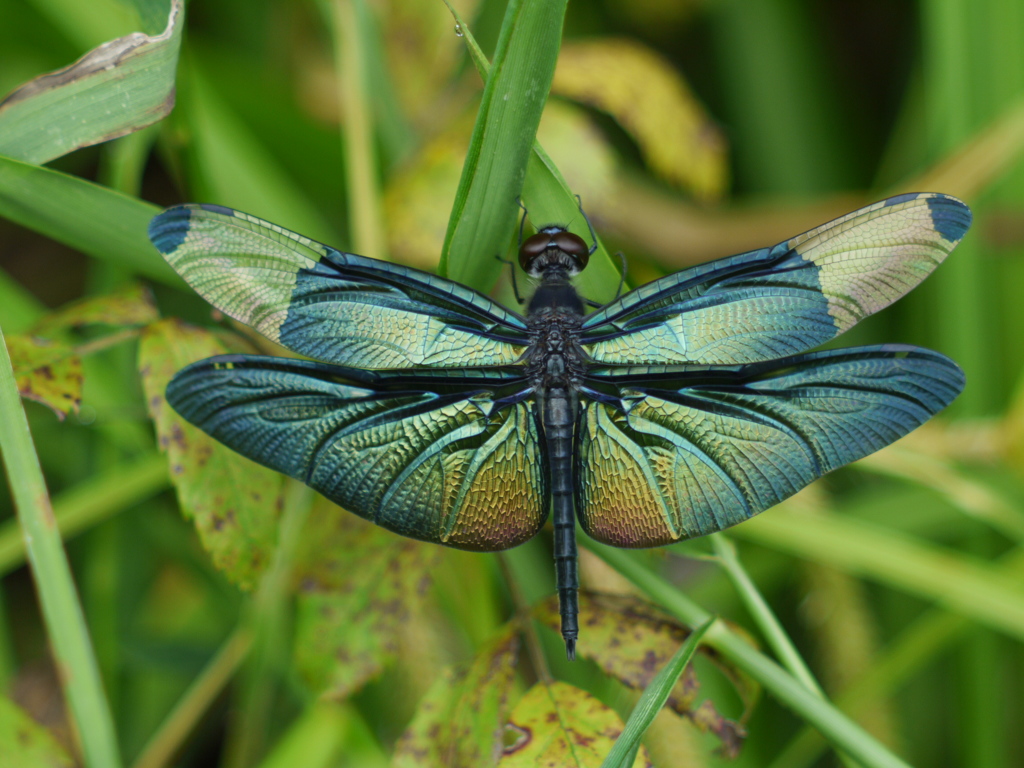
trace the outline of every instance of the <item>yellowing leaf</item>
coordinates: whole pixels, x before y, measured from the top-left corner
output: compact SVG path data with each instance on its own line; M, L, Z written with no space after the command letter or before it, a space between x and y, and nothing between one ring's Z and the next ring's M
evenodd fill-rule
M37 723L17 706L7 698L0 696L0 767L5 768L72 768L75 764L48 731Z
M38 402L52 409L60 419L73 412L77 412L81 402L83 379L81 359L76 355L71 347L61 342L33 336L19 336L6 337L7 346L15 373L18 388L22 397Z
M400 262L431 271L437 267L443 245L453 198L458 187L462 166L472 130L472 122L467 119L459 121L449 129L422 147L417 155L389 180L383 199L384 217L388 224L388 250Z
M130 283L109 294L89 298L71 303L48 315L35 326L34 332L46 335L65 328L96 324L102 324L124 326L143 326L160 318L149 289L138 283Z
M616 182L617 158L604 135L585 111L576 105L552 100L546 107L538 132L538 139L558 167L571 189L580 196L585 212L603 209L610 204L610 192ZM553 222L533 220L533 224L539 227Z
M514 627L509 628L484 648L468 667L457 670L446 669L420 703L413 721L396 745L393 763L394 768L412 768L438 766L449 768L486 768L496 764L502 750L502 735L519 646L518 635Z
M61 420L70 412L77 412L81 403L83 383L82 356L127 338L123 333L95 339L79 347L73 347L68 338L70 328L99 323L114 325L141 325L157 320L158 314L147 288L137 284L132 284L114 293L71 303L45 317L35 325L30 334L5 337L14 368L19 391L23 397L36 401L52 409Z
M630 688L643 691L665 665L689 635L689 629L655 607L635 597L624 595L607 595L583 591L580 595L580 614L586 628L578 641L577 654L593 660L604 670ZM667 706L690 719L703 731L714 733L722 742L724 754L736 756L745 734L742 726L720 715L710 700L698 704L699 682L692 664L685 668L667 701ZM556 631L560 625L557 599L543 601L537 608L537 618ZM736 682L734 670L723 669ZM710 655L703 646L698 652Z
M304 539L296 560L301 565L297 574L299 592L296 622L297 665L314 690L341 700L381 672L385 663L397 653L399 637L410 615L431 583L430 570L442 554L443 548L398 536L345 511L322 498L317 498L304 529Z
M567 43L562 48L552 87L553 93L587 104L610 114L634 139L651 169L670 183L691 190L696 197L712 201L722 195L727 184L726 145L720 133L678 72L657 53L631 40L607 38L593 41Z
M503 768L534 768L538 766L552 766L580 768L599 768L625 726L618 714L589 694L566 683L555 682L549 685L538 683L526 693L516 706L510 718L504 753L499 765ZM642 746L633 764L635 768L651 765Z
M143 333L139 351L140 372L150 415L155 425L161 450L167 454L172 482L176 488L183 513L195 523L200 539L216 566L243 589L253 589L268 564L277 536L277 522L282 504L282 479L280 475L260 466L224 447L177 415L165 401L165 389L173 374L191 362L226 352L225 347L210 333L172 318L149 326Z

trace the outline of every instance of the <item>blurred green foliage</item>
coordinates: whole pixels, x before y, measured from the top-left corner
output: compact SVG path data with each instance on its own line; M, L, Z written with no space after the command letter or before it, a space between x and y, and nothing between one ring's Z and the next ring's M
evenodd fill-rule
M705 608L747 629L762 646L788 634L829 696L866 730L913 766L1009 766L1023 763L1024 519L1024 301L1024 4L1010 0L815 3L792 0L607 0L569 4L560 63L537 138L611 250L624 250L631 284L710 258L774 243L894 191L940 191L963 197L975 211L974 229L942 268L912 295L843 336L840 343L922 343L956 359L968 374L968 389L950 411L899 445L829 477L778 510L734 529L740 559L782 627L755 618L705 541L630 558ZM166 448L148 419L132 322L120 330L112 326L62 329L61 342L81 355L82 407L62 421L41 405L26 402L32 433L64 538L125 764L151 766L358 765L416 765L417 723L431 722L418 702L441 702L455 724L476 708L507 716L546 664L533 657L497 682L480 660L515 656L505 622L551 592L550 544L545 534L499 561L497 556L428 551L372 529L352 532L293 487L281 497L276 548L243 577L218 571L203 544L221 530L215 517L184 518L158 450ZM0 157L0 323L5 335L26 334L55 308L77 299L114 297L135 278L149 282L161 315L206 326L212 345L246 350L263 343L215 321L206 305L171 276L145 238L145 224L158 207L193 200L238 208L326 242L426 268L437 267L483 87L462 39L471 30L486 56L493 57L506 7L496 0L454 3L468 26L461 36L444 4L415 1L218 0L189 5L173 113L151 128L35 166ZM49 732L38 731L0 698L0 757L6 733L28 732L34 759L59 764L82 749L66 711L9 493L0 499L0 689ZM158 36L167 17L167 0L0 0L0 94L68 64L103 42L138 30ZM770 690L754 706L738 765L786 768L836 763L824 740ZM556 635L534 627L554 677L589 692L585 707L610 706L627 717L637 696L591 662L564 663ZM655 765L718 765L715 739L668 711L654 721L645 745ZM727 717L741 717L751 690L710 664L697 662L702 692ZM585 586L620 592L625 572L590 556L581 565ZM446 269L482 282L494 277L493 253L458 253ZM548 211L547 188L530 176L523 197L536 212ZM345 24L358 24L359 88L349 79L352 41ZM317 545L345 538L359 547L318 561ZM398 591L414 595L385 620L375 611ZM511 301L508 280L474 286ZM366 605L337 607L337 593L356 590ZM615 291L609 266L588 295ZM371 579L406 560L415 572ZM473 698L490 684L503 695ZM234 584L260 582L249 594Z

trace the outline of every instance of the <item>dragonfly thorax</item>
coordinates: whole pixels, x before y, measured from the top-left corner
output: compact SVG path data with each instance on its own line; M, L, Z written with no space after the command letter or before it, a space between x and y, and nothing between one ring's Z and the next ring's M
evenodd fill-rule
M528 375L535 389L555 387L569 389L575 389L585 372L584 354L579 344L582 319L582 304L571 286L565 285L572 292L571 296L580 306L546 305L534 310L533 301L527 320L530 331L531 343L527 353ZM538 294L552 287L543 285L538 290Z

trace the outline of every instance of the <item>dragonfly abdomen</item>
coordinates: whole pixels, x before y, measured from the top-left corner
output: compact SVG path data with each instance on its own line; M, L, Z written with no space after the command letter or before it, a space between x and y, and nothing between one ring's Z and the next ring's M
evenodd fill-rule
M561 631L569 660L575 657L575 646L578 635L578 596L577 551L573 502L573 431L578 405L574 391L561 387L551 387L545 394L541 416L547 451L547 459L552 502L552 516L554 528L554 556L556 568L556 586L559 597Z

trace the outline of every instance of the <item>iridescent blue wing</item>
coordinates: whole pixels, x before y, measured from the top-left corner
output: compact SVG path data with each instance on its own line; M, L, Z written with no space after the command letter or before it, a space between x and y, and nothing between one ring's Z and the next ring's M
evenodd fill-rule
M168 385L167 399L178 413L217 440L250 459L302 481L347 510L402 535L464 549L489 551L512 547L534 536L547 516L547 495L540 444L527 386L518 368L393 371L373 372L271 357L223 356L201 361L181 370Z
M223 312L298 353L326 362L364 368L389 368L511 364L520 357L528 341L524 320L476 291L425 272L342 252L236 210L210 205L182 205L158 214L149 225L149 237L168 262L200 295Z
M790 496L821 475L875 451L905 435L950 403L964 387L963 374L956 364L940 354L915 347L885 346L828 351L744 366L707 368L672 366L592 370L583 390L587 398L578 428L576 505L582 527L593 538L620 547L651 547L717 531L743 521Z
M960 200L939 194L917 193L891 197L774 246L698 266L646 284L586 317L583 326L583 347L595 362L612 365L675 364L731 365L769 360L806 351L837 336L863 318L891 304L923 280L943 260L964 235L971 222L971 212Z

